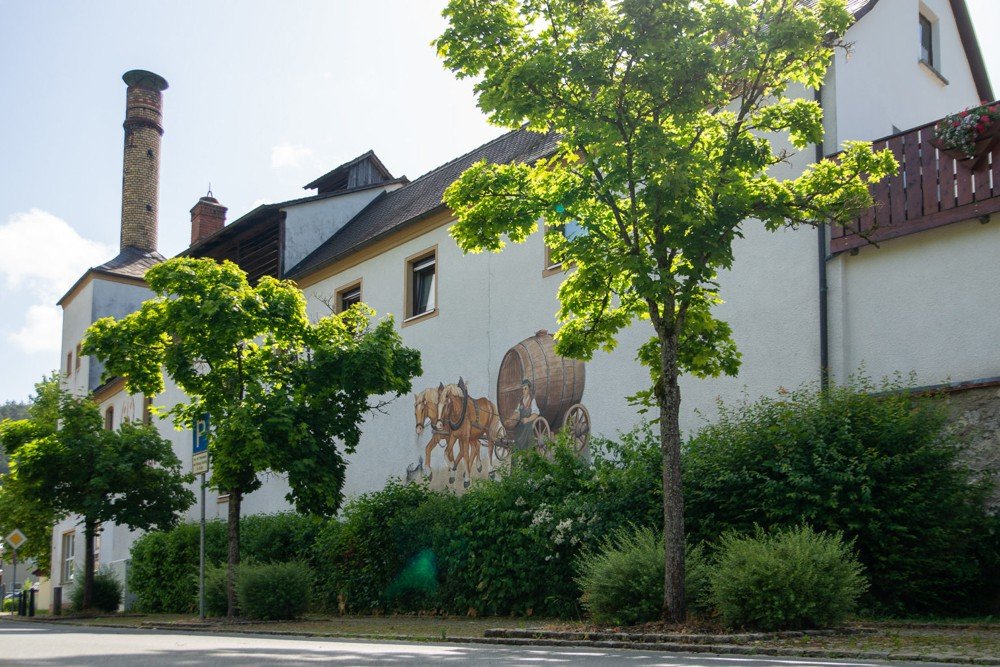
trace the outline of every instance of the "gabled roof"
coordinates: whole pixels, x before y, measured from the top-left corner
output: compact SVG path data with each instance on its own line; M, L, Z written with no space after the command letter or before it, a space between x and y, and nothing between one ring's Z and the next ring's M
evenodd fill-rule
M157 251L147 252L131 246L125 248L114 258L98 266L88 269L59 300L56 304L61 306L85 281L90 275L102 275L126 279L138 282L143 280L147 270L167 259Z
M966 0L950 0L951 9L954 16L965 53L980 99L986 101L994 101L994 95L983 57L968 9ZM848 0L847 7L857 21L873 9L878 4L879 0ZM813 5L819 0L800 0L803 4Z
M393 176L375 154L372 149L365 153L337 167L304 186L303 189L317 189L320 194L329 191L334 188L343 189L337 186L342 181L348 189L355 186L349 182L348 176L352 169L364 162L368 162L374 172L380 176L379 182L393 180ZM375 183L376 181L366 181L358 184L365 185Z
M556 147L557 136L553 133L542 134L520 129L505 134L427 173L401 188L378 196L345 226L288 272L285 277L297 278L317 270L399 229L446 209L442 201L444 190L450 185L472 164L481 160L493 163L532 162L553 152Z

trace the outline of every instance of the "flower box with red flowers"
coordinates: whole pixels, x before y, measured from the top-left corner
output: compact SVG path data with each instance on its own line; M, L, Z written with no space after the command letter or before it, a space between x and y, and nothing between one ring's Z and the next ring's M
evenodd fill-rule
M930 143L939 149L942 153L959 161L973 161L969 168L976 169L992 147L1000 141L1000 103L985 104L944 118L935 127L935 137Z

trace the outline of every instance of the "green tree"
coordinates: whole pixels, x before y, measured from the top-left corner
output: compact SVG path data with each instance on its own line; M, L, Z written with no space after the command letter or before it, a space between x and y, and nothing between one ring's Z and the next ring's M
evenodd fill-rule
M24 406L23 419L0 421L0 455L3 459L4 474L0 474L0 535L5 535L17 528L24 532L28 540L19 551L19 558L33 559L40 572L49 573L51 563L51 529L55 520L51 510L35 501L20 488L16 480L6 473L6 461L20 446L28 442L54 434L57 428L60 391L58 373L54 372L35 384L35 393Z
M10 478L21 496L49 512L58 520L68 515L78 515L84 527L85 552L83 608L90 608L93 598L94 576L94 538L101 523L110 522L125 525L133 530L164 529L176 524L179 514L194 502L194 495L184 484L191 479L181 474L180 463L169 444L153 427L123 423L119 431L106 430L97 405L91 399L62 393L59 400L59 429L54 433L28 440L12 453Z
M680 472L679 375L712 376L737 373L740 358L728 324L712 315L719 298L715 275L733 263L733 242L752 219L768 229L848 220L871 203L868 186L896 169L889 153L874 154L868 144L849 143L837 160L823 160L792 179L780 180L771 170L788 159L784 141L801 150L823 138L822 110L815 100L794 95L820 86L832 55L853 20L843 0L819 0L809 5L793 0L450 0L444 13L450 25L435 43L446 65L461 78L473 78L479 105L496 125L558 134L555 154L532 164L474 164L445 192L445 201L458 218L450 233L465 252L500 251L507 241L520 243L546 223L545 241L554 259L574 268L560 287L558 353L587 360L599 349L613 350L618 332L638 318L651 321L654 334L637 356L651 371L652 388L636 397L658 408L663 471L666 556L664 614L675 622L684 619L683 502Z
M373 325L371 310L361 305L310 323L303 294L293 283L264 276L254 287L236 264L205 259L177 258L150 269L145 277L155 297L121 320L106 317L90 327L83 350L105 362L106 376L123 376L128 390L154 396L163 390L165 372L190 399L170 409L178 427L188 427L205 412L210 415L209 451L212 459L212 486L228 494L228 578L229 616L236 615L234 572L240 558L240 511L243 497L261 486L260 474L266 471L284 474L291 489L287 497L299 512L330 516L340 508L346 463L344 456L355 451L366 414L385 400L372 397L408 393L412 378L420 373L419 352L403 346L390 318Z

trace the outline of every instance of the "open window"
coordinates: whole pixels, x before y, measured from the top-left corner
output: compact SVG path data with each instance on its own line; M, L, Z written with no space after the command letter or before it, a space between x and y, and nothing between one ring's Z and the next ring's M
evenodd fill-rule
M934 43L935 39L934 22L924 14L920 13L919 19L920 60L926 64L936 69L938 66L936 59L936 52Z
M406 301L405 320L428 317L437 313L437 259L435 247L407 258L406 263Z

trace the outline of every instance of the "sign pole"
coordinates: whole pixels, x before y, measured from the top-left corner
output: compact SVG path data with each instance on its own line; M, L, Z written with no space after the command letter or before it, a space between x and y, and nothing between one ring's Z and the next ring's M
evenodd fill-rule
M201 481L200 498L201 504L200 515L200 554L199 577L199 614L201 621L205 620L205 557L206 503L206 476L204 472L200 474Z
M13 549L13 573L11 583L11 590L12 594L16 592L17 557L18 553L17 549ZM20 607L20 597L18 597L15 606L15 615L19 615ZM12 601L15 599L12 595ZM23 595L23 590L21 594Z
M206 502L206 476L209 466L208 441L209 429L209 415L205 414L195 421L193 432L192 467L192 472L200 477L200 499L201 503L200 514L199 545L199 616L200 620L205 620L205 558Z

